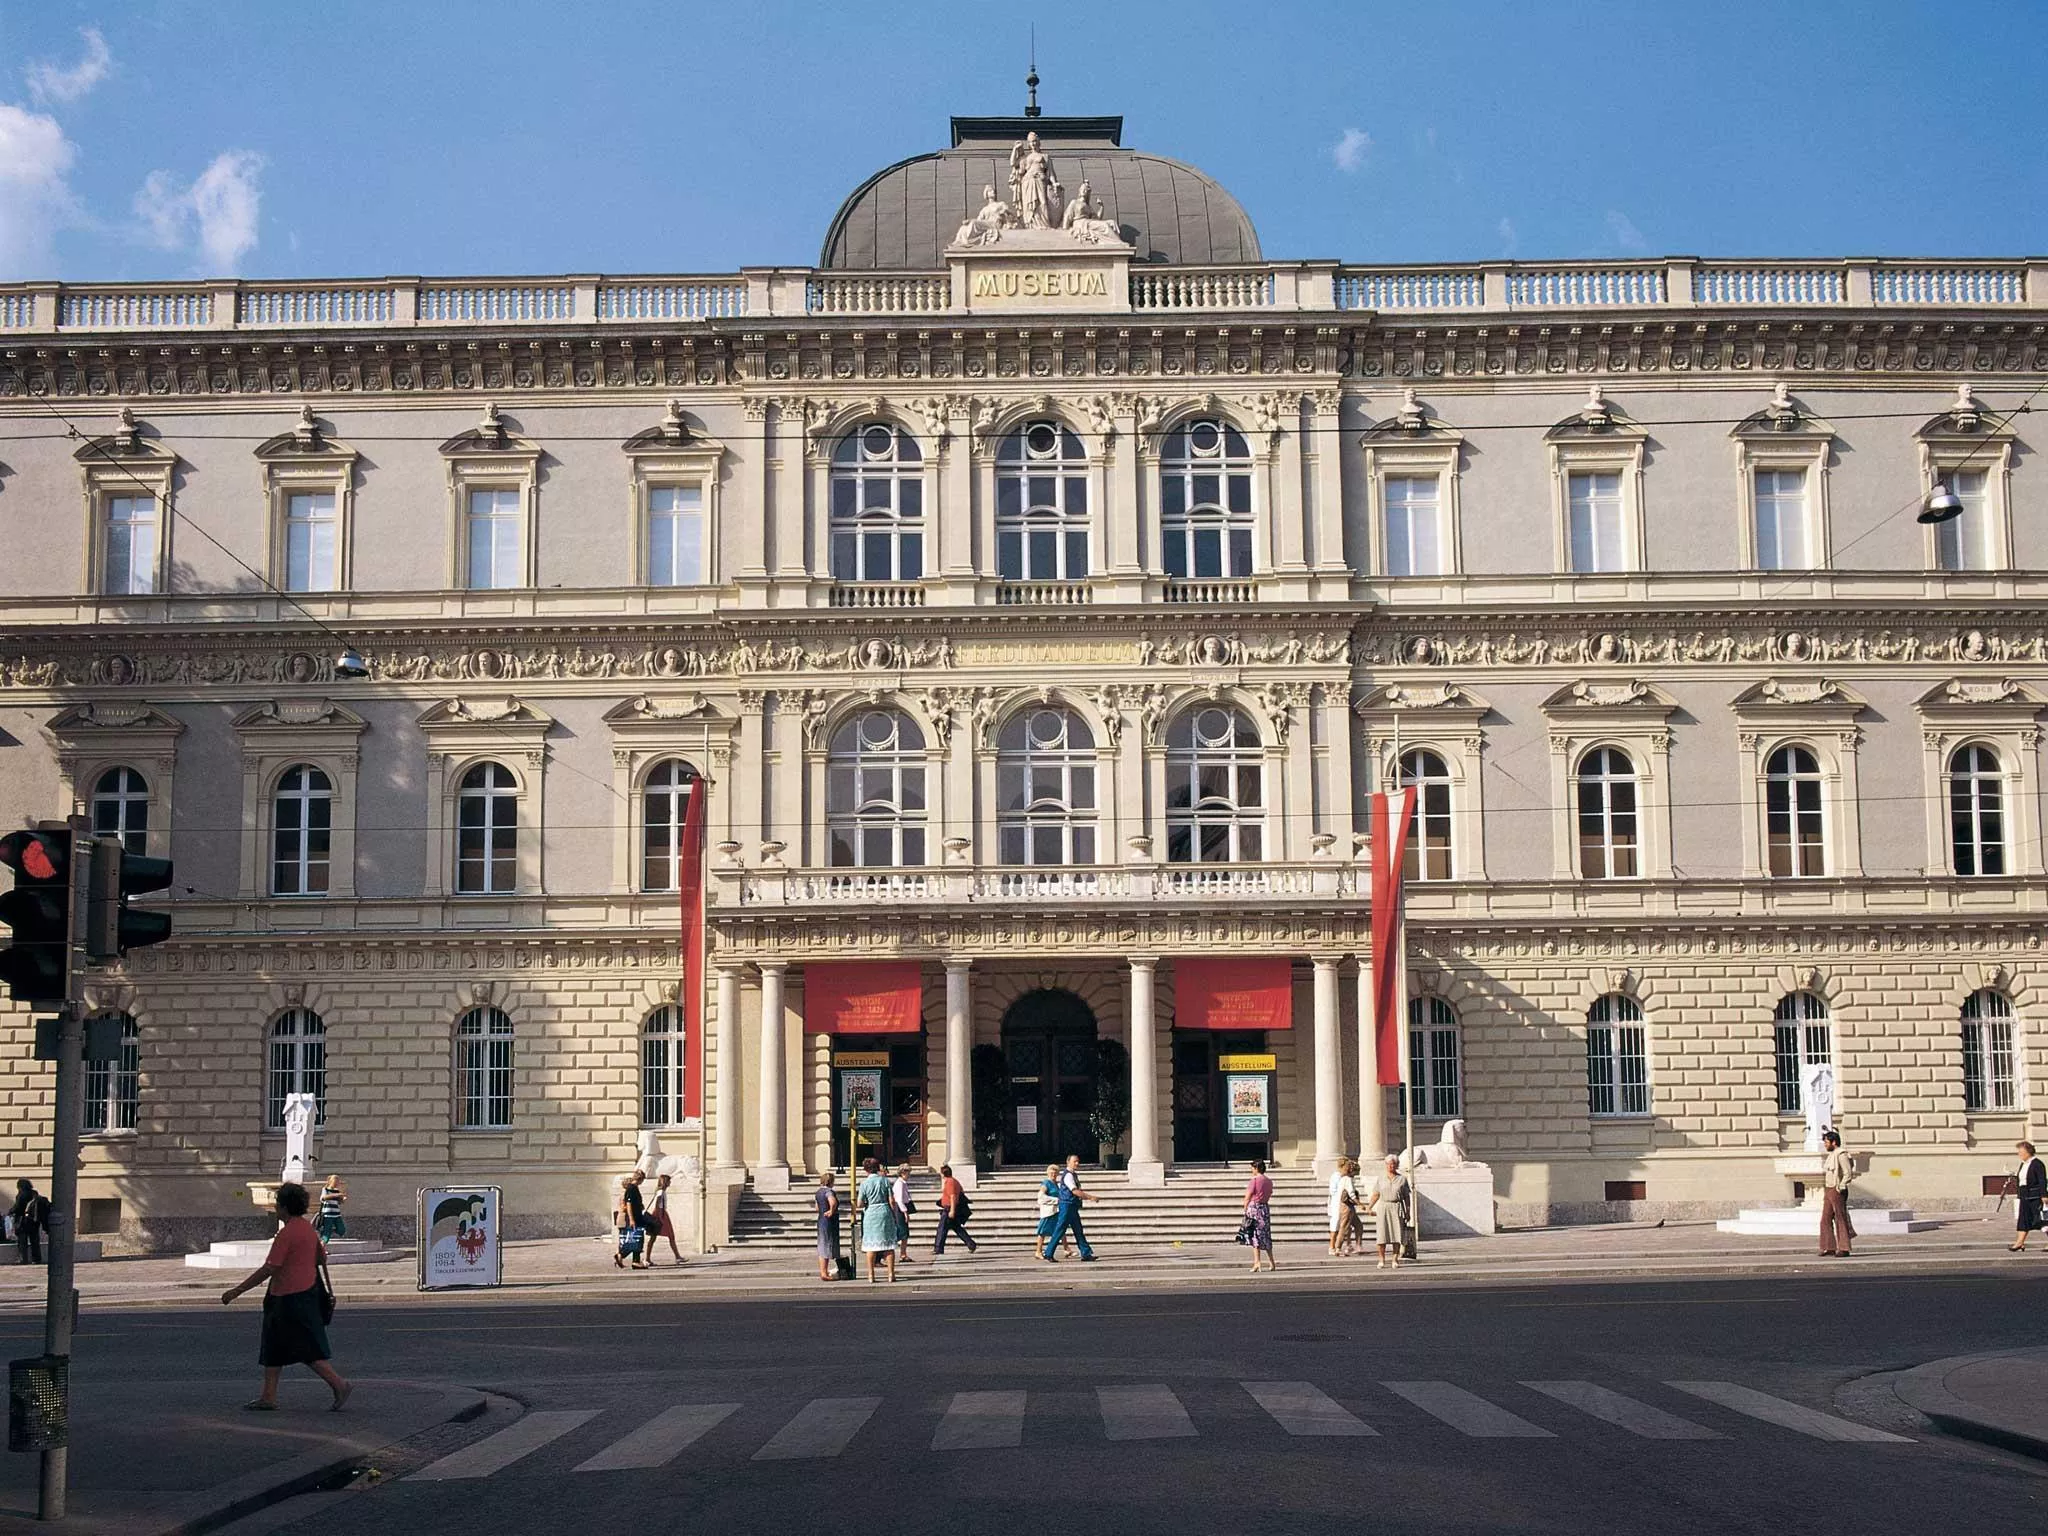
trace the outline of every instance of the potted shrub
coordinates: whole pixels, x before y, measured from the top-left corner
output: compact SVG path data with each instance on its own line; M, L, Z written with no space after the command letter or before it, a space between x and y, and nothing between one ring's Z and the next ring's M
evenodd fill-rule
M1008 1108L1008 1083L1006 1062L1001 1048L993 1044L980 1044L973 1048L970 1060L972 1111L972 1138L978 1171L993 1171Z
M1120 1171L1127 1166L1127 1157L1121 1147L1131 1124L1131 1062L1125 1047L1114 1039L1101 1039L1098 1043L1095 1077L1094 1105L1090 1113L1090 1130L1100 1147L1104 1167Z

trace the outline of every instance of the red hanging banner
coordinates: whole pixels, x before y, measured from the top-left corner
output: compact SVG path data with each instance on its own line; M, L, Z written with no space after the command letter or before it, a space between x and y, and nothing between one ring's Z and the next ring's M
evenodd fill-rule
M686 1063L693 1065L701 1061L704 1003L704 936L705 914L704 857L706 816L704 779L691 780L679 852L680 933L684 972L681 997L684 1020ZM702 1117L702 1072L691 1069L684 1074L684 1113L690 1120Z
M1244 1032L1292 1029L1292 965L1286 957L1192 958L1174 961L1174 1026L1183 1029Z
M1417 790L1412 785L1403 789L1398 817L1390 817L1389 795L1374 792L1369 799L1371 977L1378 1083L1392 1086L1402 1081L1401 1044L1402 1035L1399 952L1403 939L1402 904L1405 846L1413 820Z
M806 1033L837 1034L921 1033L922 1029L922 975L918 961L811 964L804 967L804 1029Z

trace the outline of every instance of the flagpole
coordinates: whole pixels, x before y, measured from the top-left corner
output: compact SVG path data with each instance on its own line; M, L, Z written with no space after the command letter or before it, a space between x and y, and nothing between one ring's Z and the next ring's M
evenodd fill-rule
M705 883L704 856L708 825L705 778L700 774L690 780L690 800L685 804L684 847L679 850L679 862L688 861L695 869L694 890L689 878L678 878L682 909L684 978L681 993L687 1047L694 1049L698 1116L697 1239L699 1256L708 1255L708 1187L711 1162L709 1137L710 1113L704 1022L704 990L707 978L705 920ZM694 901L697 908L693 924L688 905ZM695 1029L688 1027L694 1017Z
M1405 934L1405 857L1389 871L1395 909L1392 930L1394 938L1394 1001L1400 1023L1403 1124L1403 1143L1409 1163L1410 1201L1410 1223L1406 1257L1414 1258L1419 1248L1420 1205L1419 1168L1413 1153L1414 1144L1413 1129L1414 1094L1411 1019L1408 1003ZM1399 712L1395 711L1393 775L1395 790L1404 789ZM1403 815L1408 814L1405 794L1400 805ZM1417 859L1422 860L1423 850L1417 846Z

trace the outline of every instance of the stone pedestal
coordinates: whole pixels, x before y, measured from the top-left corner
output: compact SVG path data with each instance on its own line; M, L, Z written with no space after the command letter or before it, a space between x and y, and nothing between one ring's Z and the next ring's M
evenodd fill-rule
M1134 1159L1127 1165L1126 1178L1130 1188L1164 1188L1166 1183L1166 1166L1163 1161L1138 1161Z
M1803 1188L1803 1198L1794 1206L1745 1208L1734 1218L1722 1219L1716 1222L1717 1230L1742 1235L1771 1236L1803 1236L1818 1241L1823 1203L1823 1152L1802 1152L1774 1158L1775 1171ZM1936 1222L1917 1219L1910 1209L1855 1205L1852 1185L1849 1218L1858 1236L1916 1232L1933 1228ZM1858 1171L1867 1170L1868 1154L1857 1154Z
M784 1163L758 1165L752 1172L752 1181L756 1190L762 1193L786 1193L791 1187L791 1169Z
M1496 1232L1493 1178L1488 1164L1468 1163L1456 1168L1436 1169L1424 1167L1410 1174L1419 1200L1421 1238L1453 1236L1492 1235Z

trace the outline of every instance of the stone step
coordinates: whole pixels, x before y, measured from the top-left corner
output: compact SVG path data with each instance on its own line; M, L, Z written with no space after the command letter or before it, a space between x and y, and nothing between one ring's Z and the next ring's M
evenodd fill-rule
M183 1260L187 1267L216 1270L251 1269L263 1263L269 1253L270 1241L265 1239L215 1242L206 1252L187 1254ZM326 1243L329 1265L391 1262L403 1256L404 1250L387 1250L379 1240L339 1238Z
M1737 1217L1717 1220L1717 1230L1740 1235L1818 1237L1822 1217L1819 1206L1804 1206L1743 1209ZM1877 1236L1933 1230L1938 1224L1934 1221L1918 1218L1910 1209L1865 1207L1850 1207L1850 1217L1858 1236Z

